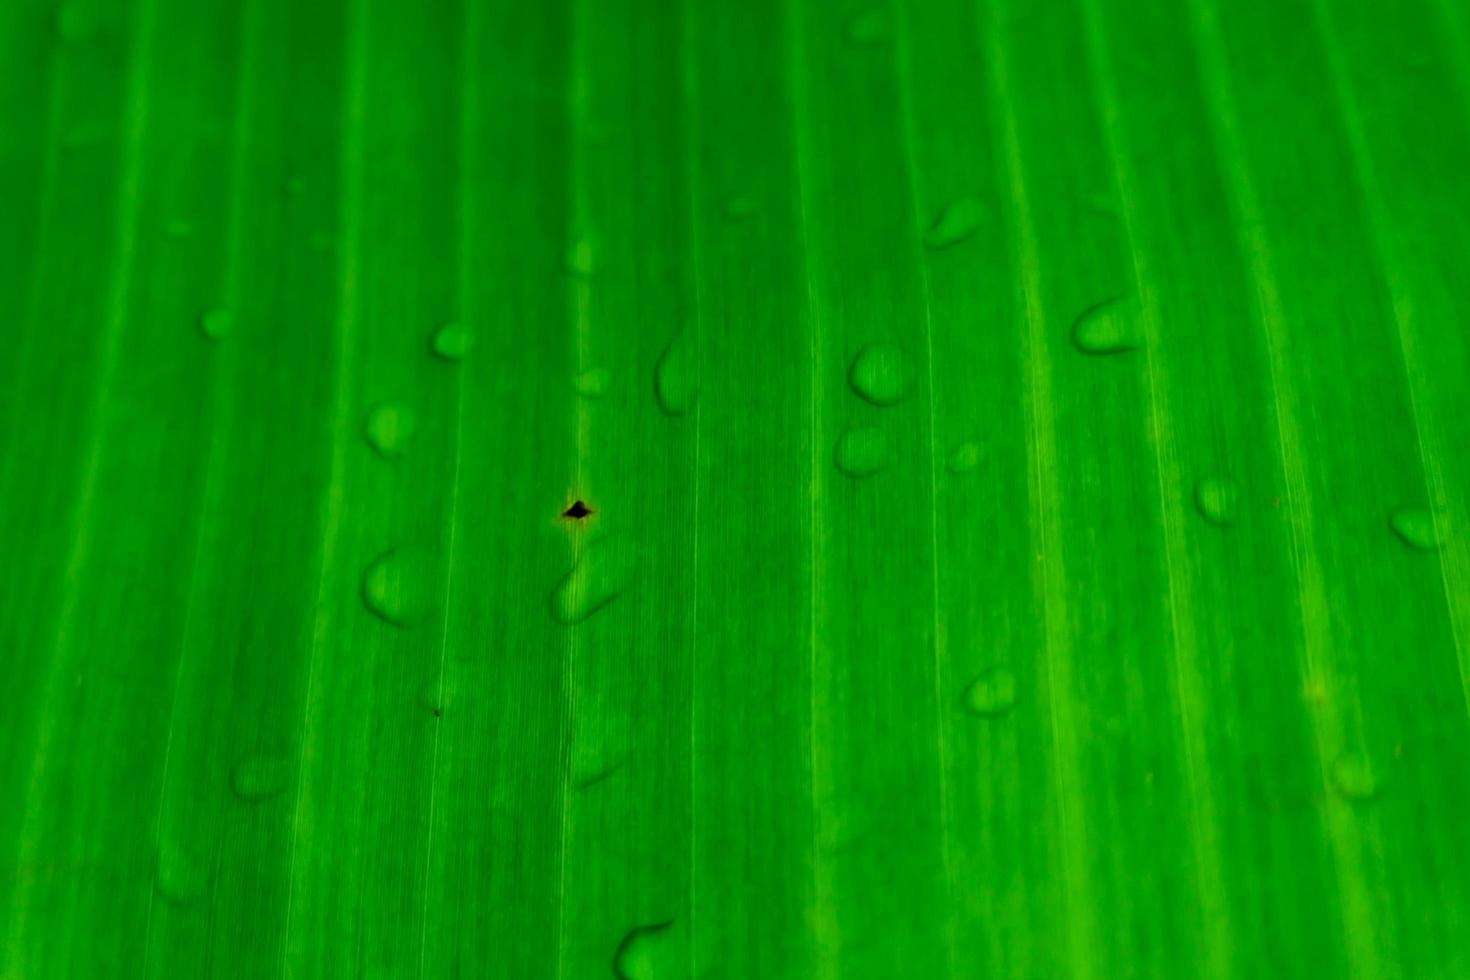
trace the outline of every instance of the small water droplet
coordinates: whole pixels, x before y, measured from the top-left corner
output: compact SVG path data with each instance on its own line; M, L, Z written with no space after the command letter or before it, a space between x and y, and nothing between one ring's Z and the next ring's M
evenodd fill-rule
M201 317L199 325L202 334L210 340L220 340L226 338L234 331L234 316L231 311L223 309L215 309L206 313Z
M386 460L402 455L412 441L416 432L416 416L410 408L395 402L386 402L371 408L364 425L364 435L374 450Z
M1232 479L1221 477L1206 477L1197 482L1194 493L1194 499L1197 510L1204 519L1211 524L1220 527L1232 525L1236 521L1238 514L1238 504L1240 495L1238 486Z
M290 774L288 765L283 759L267 756L250 756L237 763L231 771L230 778L231 791L240 800L250 802L262 801L279 795L289 783Z
M608 390L611 380L611 372L604 368L591 368L576 375L573 380L573 387L577 394L589 399L596 399L602 397Z
M332 250L335 246L335 239L330 233L318 231L312 234L309 240L309 243L312 249L319 252L326 252Z
M894 345L883 343L873 343L862 349L854 359L849 371L849 383L855 392L874 405L885 407L896 405L907 397L912 386L912 371L906 355Z
M1351 801L1365 801L1373 799L1378 793L1378 785L1371 765L1367 758L1356 754L1348 753L1340 756L1333 762L1330 771L1331 782L1340 795Z
M678 966L677 953L671 932L673 924L672 920L635 927L628 932L618 946L613 959L613 971L618 980L652 980L656 978L675 976Z
M571 275L582 278L588 278L595 272L596 264L595 250L591 242L584 239L573 244L567 251L564 257L564 269Z
M434 333L431 346L434 354L447 361L458 361L463 359L473 350L475 341L474 335L467 325L457 322L452 322L442 326Z
M845 34L848 43L856 47L866 47L883 43L889 36L889 23L886 11L874 8L862 12L852 17L847 23Z
M964 197L952 202L943 209L924 236L924 244L932 250L947 249L972 237L979 231L985 222L986 215L984 206L976 198Z
M287 196L292 197L298 197L304 194L306 189L306 182L302 177L293 175L286 180L284 184L284 190Z
M886 434L882 430L871 427L861 427L850 430L839 438L834 451L834 461L839 470L850 477L861 479L879 473L888 463L888 446Z
M635 563L635 550L630 541L620 537L606 537L589 543L583 550L572 570L558 584L551 595L551 613L557 621L569 625L580 623L614 601L624 590L631 580Z
M1010 711L1017 699L1017 682L1014 674L1008 668L998 667L983 672L974 679L966 690L964 703L967 711L972 714L984 717L994 717Z
M690 331L684 331L673 338L658 360L655 371L655 393L661 409L668 415L678 417L686 414L693 409L698 397L699 381L698 351L695 339Z
M168 237L175 239L183 239L191 237L194 233L195 229L193 223L186 219L173 219L165 226L165 232Z
M757 203L754 197L747 195L738 195L731 198L725 203L724 210L725 217L731 221L743 221L753 216L757 210Z
M159 893L167 900L177 903L188 902L203 893L207 878L206 864L172 839L165 839L159 843L157 856L156 883Z
M1135 350L1141 345L1132 306L1117 299L1112 299L1095 304L1082 312L1074 321L1072 335L1074 346L1082 353L1089 355L1109 355Z
M1395 510L1390 516L1389 522L1391 530L1406 546L1418 550L1434 550L1438 544L1433 516L1427 508L1411 507Z
M982 448L977 442L965 442L958 445L951 450L947 460L947 468L953 474L959 475L969 473L978 468L982 459Z
M435 579L434 561L427 549L409 545L390 549L371 562L364 573L362 581L362 595L366 606L374 614L386 622L399 627L410 628L419 624L427 617L433 605L432 583Z

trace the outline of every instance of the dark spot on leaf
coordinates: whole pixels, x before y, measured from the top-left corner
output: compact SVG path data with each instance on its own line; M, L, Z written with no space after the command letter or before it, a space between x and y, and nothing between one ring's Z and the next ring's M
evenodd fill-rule
M562 516L568 518L576 520L582 520L594 512L581 501L577 500L561 514Z

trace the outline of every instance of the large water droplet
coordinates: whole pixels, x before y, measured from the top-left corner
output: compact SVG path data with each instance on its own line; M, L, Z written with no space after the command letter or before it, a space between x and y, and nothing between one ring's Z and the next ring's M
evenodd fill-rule
M613 960L613 971L618 980L650 980L678 975L678 954L672 931L673 921L635 927L627 933L617 948Z
M283 759L267 756L250 756L235 764L230 773L231 792L242 801L257 802L277 796L288 786L290 777L289 767Z
M896 405L907 397L912 386L912 371L906 355L895 345L884 343L873 343L862 349L854 359L849 371L849 382L854 391L872 404L883 407Z
M1206 521L1216 526L1223 527L1233 524L1238 517L1239 488L1233 480L1222 477L1207 477L1198 481L1195 487L1194 498L1197 510Z
M201 317L199 325L201 333L210 340L220 340L226 338L234 331L234 316L232 312L224 309L216 309L207 312Z
M998 667L983 672L972 681L965 693L965 708L972 714L984 717L993 717L1006 713L1014 706L1017 696L1017 683L1014 675L1008 668Z
M655 392L661 409L670 416L682 416L692 410L698 398L699 386L698 350L691 331L683 331L673 339L658 360L655 371Z
M887 40L890 32L888 17L885 10L874 8L862 12L849 19L844 33L848 43L856 47L865 47L879 44Z
M364 425L364 436L379 456L390 459L401 455L412 441L416 431L416 417L413 411L404 405L394 402L378 404L370 410Z
M405 628L416 626L428 616L435 599L432 589L436 574L432 556L425 548L409 545L392 549L381 555L368 566L362 579L362 595L367 608L385 622Z
M172 902L179 903L190 901L203 893L207 879L207 865L200 857L188 851L176 841L166 838L160 842L157 855L156 880L157 889L164 898Z
M985 223L986 215L984 206L975 198L965 197L956 200L944 208L924 236L924 245L933 250L942 250L958 244L974 236Z
M580 623L614 601L627 587L632 577L637 554L631 541L621 537L612 536L593 541L586 545L573 568L556 587L551 596L551 613L556 620L569 625Z
M441 358L450 361L459 361L468 355L474 347L474 333L463 323L453 322L440 327L433 336L431 345L434 353Z
M881 471L888 464L888 446L886 434L882 430L872 427L861 427L850 430L839 438L834 451L834 461L839 470L850 477L861 479L871 476Z
M611 374L607 369L598 367L582 371L573 378L573 385L575 392L585 398L594 399L602 397L608 390L611 380Z
M1072 335L1073 344L1080 352L1090 355L1106 355L1122 353L1136 349L1143 343L1136 322L1136 312L1131 304L1115 299L1098 303L1084 310L1074 321Z
M564 257L564 267L567 272L575 277L584 278L590 277L596 271L596 256L595 249L591 242L585 239L577 242L569 247Z
M1330 771L1331 782L1339 794L1350 801L1365 801L1373 799L1378 794L1378 786L1371 764L1367 758L1357 754L1345 753L1333 761Z
M977 469L983 459L983 450L977 442L965 442L953 447L947 459L947 468L952 474L959 475L969 473Z
M749 195L743 194L731 198L724 204L724 214L727 219L736 222L743 221L751 217L756 213L758 206L755 198Z
M1424 507L1399 508L1390 515L1389 523L1392 530L1406 546L1418 550L1432 550L1436 548L1437 542L1434 520L1430 511Z

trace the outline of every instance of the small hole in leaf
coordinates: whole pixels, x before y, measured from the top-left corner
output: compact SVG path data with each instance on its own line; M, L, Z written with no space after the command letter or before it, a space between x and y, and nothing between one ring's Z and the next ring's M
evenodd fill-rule
M576 520L582 520L594 512L581 501L577 500L561 514L562 516L568 518Z

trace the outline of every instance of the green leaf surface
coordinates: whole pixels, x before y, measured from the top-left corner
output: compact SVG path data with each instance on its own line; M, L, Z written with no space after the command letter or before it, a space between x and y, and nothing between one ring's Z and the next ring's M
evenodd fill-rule
M1470 973L1470 191L1470 17L1455 0L878 0L462 0L12 0L0 12L0 799L0 977L1013 978L1457 978Z

